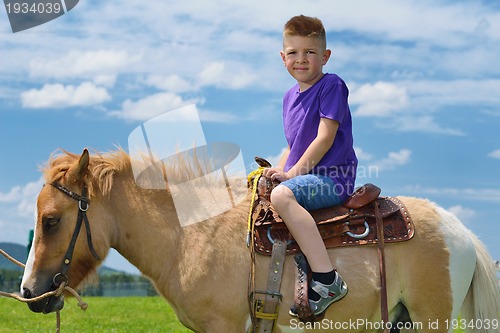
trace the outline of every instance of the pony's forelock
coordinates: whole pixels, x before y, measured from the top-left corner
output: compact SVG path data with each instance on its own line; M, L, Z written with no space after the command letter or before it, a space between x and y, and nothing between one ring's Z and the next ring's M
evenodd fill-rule
M63 149L59 149L51 154L48 161L45 165L41 167L41 171L43 172L44 178L47 183L50 183L60 181L78 158L78 154L71 153Z

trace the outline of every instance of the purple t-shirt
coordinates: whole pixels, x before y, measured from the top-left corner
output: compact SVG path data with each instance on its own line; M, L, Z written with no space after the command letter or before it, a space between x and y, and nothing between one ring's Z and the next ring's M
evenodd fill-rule
M353 192L356 175L357 159L353 147L352 124L351 114L348 104L348 89L344 81L335 74L326 74L306 91L301 92L298 84L292 87L285 95L283 99L283 119L285 136L290 148L290 152L285 167L285 172L294 166L317 135L320 118L326 118L339 121L339 127L333 145L320 161L310 172L329 176L336 183L336 192L344 201Z

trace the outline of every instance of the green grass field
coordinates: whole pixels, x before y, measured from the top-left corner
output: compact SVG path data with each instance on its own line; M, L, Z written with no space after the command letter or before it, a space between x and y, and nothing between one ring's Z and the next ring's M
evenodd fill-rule
M174 313L165 300L159 297L125 297L115 298L85 297L84 301L88 303L89 307L86 311L82 311L77 305L76 299L72 298L67 300L64 308L61 312L61 333L67 333L104 332L108 333L131 332L160 332L177 333L192 332L180 324ZM47 315L32 313L26 305L15 300L0 297L0 333L55 333L56 318L54 313Z
M144 332L153 333L157 332L168 333L184 333L193 332L180 325L173 311L164 299L157 297L120 297L116 298L86 297L83 300L89 304L89 308L85 312L78 308L76 299L71 298L66 301L65 307L61 312L61 333L77 333L95 332L118 333ZM25 304L14 300L0 297L0 333L55 333L55 314L44 315L32 313ZM460 329L454 333L463 333Z

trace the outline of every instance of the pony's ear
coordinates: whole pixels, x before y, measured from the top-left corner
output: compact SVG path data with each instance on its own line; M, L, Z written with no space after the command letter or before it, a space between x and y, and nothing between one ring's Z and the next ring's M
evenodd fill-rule
M71 180L76 182L81 181L87 172L88 171L89 159L89 153L87 149L84 149L78 161L74 165L70 167L67 173L67 177Z

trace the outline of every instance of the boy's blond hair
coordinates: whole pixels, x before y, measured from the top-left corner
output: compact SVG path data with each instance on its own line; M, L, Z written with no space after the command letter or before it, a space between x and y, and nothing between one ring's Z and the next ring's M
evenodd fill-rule
M314 17L310 17L302 15L292 17L285 25L284 28L283 37L290 36L310 37L318 39L322 45L323 48L326 49L326 33L323 25L320 19Z

